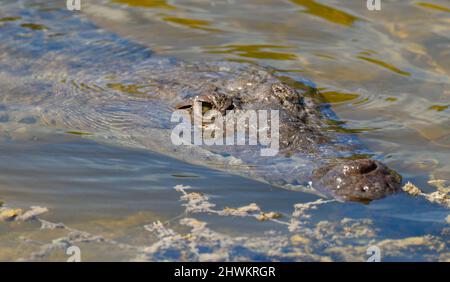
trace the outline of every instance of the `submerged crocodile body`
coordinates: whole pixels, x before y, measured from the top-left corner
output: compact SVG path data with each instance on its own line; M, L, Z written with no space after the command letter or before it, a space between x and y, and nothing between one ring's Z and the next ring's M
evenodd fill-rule
M189 64L157 56L145 47L98 28L81 16L58 7L49 8L42 4L18 1L5 1L0 12L0 112L9 121L26 122L73 131L89 132L99 140L105 140L111 143L148 149L196 164L209 166L283 187L300 187L312 182L313 187L323 193L344 200L367 202L397 192L400 188L401 177L379 161L365 158L356 159L350 157L365 150L354 136L328 130L327 121L330 117L330 111L315 98L316 93L313 88L305 84L304 89L294 89L281 81L267 69L250 65L226 62ZM176 146L171 143L170 134L174 124L170 122L171 114L178 108L189 109L198 99L210 108L223 112L227 110L280 110L280 151L275 157L260 156L260 146Z

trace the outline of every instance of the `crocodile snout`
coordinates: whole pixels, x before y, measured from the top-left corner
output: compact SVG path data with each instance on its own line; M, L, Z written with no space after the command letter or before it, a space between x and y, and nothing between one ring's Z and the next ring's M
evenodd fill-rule
M357 160L350 160L342 161L338 163L324 166L314 171L313 180L313 185L317 190L331 192L336 197L343 200L362 202L367 203L373 200L380 199L397 192L400 191L402 178L399 174L382 163L378 161L369 159L359 159Z

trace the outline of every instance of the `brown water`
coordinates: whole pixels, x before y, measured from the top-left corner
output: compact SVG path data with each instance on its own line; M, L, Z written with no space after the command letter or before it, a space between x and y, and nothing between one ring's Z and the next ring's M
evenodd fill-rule
M115 242L98 242L91 238L81 243L72 238L66 241L81 248L83 260L175 259L288 260L367 260L366 248L371 245L380 245L383 260L450 260L448 208L404 195L398 195L367 205L334 202L322 204L307 218L293 214L295 204L316 200L315 196L277 189L252 181L189 165L152 153L103 146L74 135L57 132L36 132L30 134L4 129L0 145L0 199L12 207L46 206L49 210L42 218L110 239ZM382 1L382 11L369 11L362 0L346 1L305 0L213 1L114 0L110 1L82 1L82 11L101 27L147 46L158 53L189 61L204 60L230 60L274 67L281 79L294 85L297 78L307 78L313 81L326 97L341 120L390 166L401 172L406 181L411 181L428 193L437 189L426 182L431 179L450 179L450 2L442 0L414 1L410 0ZM39 257L32 254L51 242L70 233L69 229L39 230L39 222L0 223L0 260L34 259L51 260L65 260L64 247L57 247ZM193 191L205 193L218 210L255 203L265 211L274 211L284 215L277 221L258 221L251 217L224 216L213 212L185 213L185 201L180 201L181 193L172 188L177 184L190 185ZM208 223L214 234L204 229L196 233L178 222L183 217L195 218ZM144 226L158 220L181 234L156 236L157 231L147 231ZM301 232L292 227L295 218L305 220ZM197 247L197 253L186 249L190 243ZM170 247L160 245L163 239L171 243Z

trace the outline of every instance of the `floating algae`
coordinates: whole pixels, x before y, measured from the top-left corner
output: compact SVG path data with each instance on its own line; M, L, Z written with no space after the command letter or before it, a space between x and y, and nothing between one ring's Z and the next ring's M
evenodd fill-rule
M30 207L30 209L24 212L22 209L17 209L5 207L2 206L4 205L0 205L0 222L3 221L28 221L36 218L37 216L47 212L49 210L48 209L44 207L34 206Z
M375 245L381 247L385 257L407 257L420 250L425 260L448 260L450 252L446 237L446 231L442 230L442 237L429 235L392 239L379 237L378 230L371 219L359 219L345 218L333 222L325 220L313 223L310 211L317 209L321 205L329 203L334 201L320 199L313 202L294 204L294 210L288 221L282 221L275 219L269 220L287 226L290 233L288 235L273 231L267 232L258 237L231 237L214 231L207 227L207 223L191 218L180 220L180 224L193 228L187 235L178 233L159 222L146 230L160 234L160 241L145 250L143 259L157 259L176 252L178 256L173 260L253 260L257 258L264 260L301 260L328 261L333 260L362 261L369 246ZM185 192L192 187L178 185L174 188L183 194L180 198L188 203L184 204L187 213L212 213L222 216L252 216L263 213L257 204L252 204L238 208L226 208L222 210L214 210L215 204L211 203L207 196L194 192ZM237 257L232 257L233 249L237 245L245 249L245 254ZM202 252L205 248L211 251Z
M437 191L430 193L425 193L420 189L416 186L410 182L405 184L402 189L409 194L413 196L421 196L433 203L437 203L445 207L450 208L450 186L443 186L447 182L444 180L431 180L427 183L436 187Z
M255 202L248 205L236 208L225 207L224 209L220 210L214 210L215 204L209 202L209 197L203 194L195 192L186 192L186 189L190 189L190 186L176 185L175 190L182 193L181 200L185 201L186 212L191 213L209 213L216 214L222 216L230 216L245 217L250 216L262 221L279 218L281 217L281 214L274 212L263 212L259 206Z
M0 221L10 221L15 220L18 216L22 214L24 212L20 209L17 209L3 208L4 207L0 208Z
M100 235L67 226L63 223L56 223L41 219L39 215L47 211L46 208L32 207L29 211L17 213L12 219L24 221L32 219L41 223L40 229L35 232L49 232L53 230L64 233L49 241L32 239L27 235L19 237L22 244L34 246L35 250L19 259L27 261L44 260L60 260L56 255L71 246L83 246L83 255L90 255L92 260L99 260L95 251L115 248L126 253L129 260L136 261L365 261L367 255L366 251L369 246L377 246L382 250L383 260L407 258L414 254L421 260L429 260L450 261L450 248L449 243L450 228L446 227L442 229L441 233L418 235L402 238L387 238L379 234L380 231L372 219L364 218L357 219L345 217L331 221L327 220L316 221L313 211L317 210L324 205L336 204L335 200L320 199L310 202L294 204L292 213L279 218L280 214L274 211L264 211L255 202L238 207L218 209L207 195L197 192L190 186L176 185L174 189L180 193L180 199L185 210L181 215L164 222L158 220L142 226L142 231L153 234L148 244L134 244L111 239L111 235ZM203 214L224 217L252 218L277 224L287 229L270 230L255 234L231 235L224 231L215 231L207 221L198 219L191 216ZM418 196L427 195L410 183L405 186L404 190ZM440 193L446 191L445 182L435 180L430 182L437 186ZM2 211L13 213L14 209L2 207ZM450 223L450 216L445 220Z

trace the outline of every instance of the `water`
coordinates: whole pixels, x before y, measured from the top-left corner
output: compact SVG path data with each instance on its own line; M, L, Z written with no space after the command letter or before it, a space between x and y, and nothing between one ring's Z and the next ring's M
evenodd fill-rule
M98 144L81 135L23 125L17 126L5 119L0 124L0 199L9 207L27 209L31 206L47 207L49 211L37 217L55 223L63 223L66 228L41 229L39 220L23 222L0 222L0 260L66 260L65 249L70 243L80 247L83 260L215 260L367 260L366 249L373 244L380 247L383 260L450 260L448 209L421 198L400 194L366 205L354 203L324 203L306 212L310 217L294 214L294 204L316 201L317 196L275 188L250 180L187 164L150 152ZM188 1L114 0L110 1L82 1L82 12L99 26L140 43L159 53L188 61L207 60L230 60L274 67L281 79L295 85L295 79L305 77L315 82L340 118L373 152L384 156L384 161L426 192L433 192L437 188L427 183L431 179L450 180L450 77L450 7L447 1L382 1L382 11L368 12L363 1L294 0L290 1ZM219 212L227 207L241 207L255 202L263 211L281 214L275 221L259 221L251 216L231 216ZM178 184L192 186L185 192L200 192L210 197L200 203L214 203L215 207L187 213L183 193L172 188ZM149 225L157 221L174 232L164 233L161 227L149 231ZM38 3L43 8L63 5L64 0ZM82 241L76 231L89 232ZM187 222L182 218L195 218L196 222ZM188 248L189 244L196 246L196 252ZM38 21L30 27L40 29ZM91 236L102 236L103 240L98 240Z

